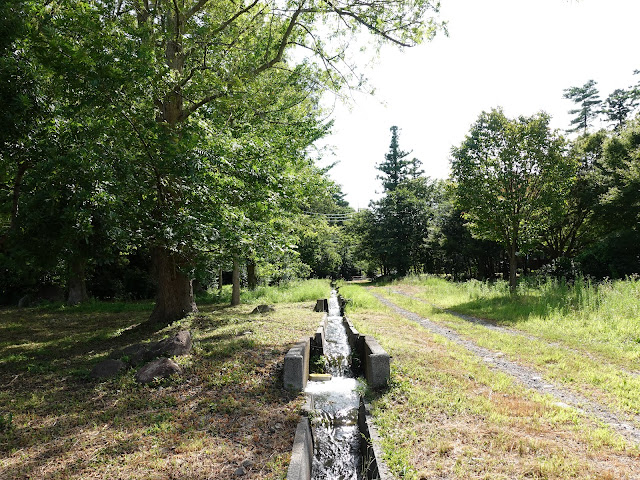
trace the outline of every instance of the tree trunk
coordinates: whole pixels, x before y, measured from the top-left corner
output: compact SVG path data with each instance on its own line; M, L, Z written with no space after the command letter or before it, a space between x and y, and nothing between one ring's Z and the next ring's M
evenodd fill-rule
M9 227L0 237L0 252L4 248L4 244L9 236L9 234L15 230L17 226L17 221L20 193L24 176L29 166L28 162L23 162L18 165L18 170L13 183L12 198L12 202Z
M509 250L509 285L511 293L515 293L517 285L517 264L516 251L517 249L515 244L512 244Z
M218 273L218 291L221 292L223 288L223 270L221 266Z
M232 284L232 289L231 306L235 306L240 304L240 272L238 260L234 257L233 261Z
M180 269L185 265L179 259L176 254L162 247L157 247L152 252L157 288L156 305L149 319L150 322L167 325L186 316L190 313L198 311L194 299L192 281L189 274Z
M256 266L255 262L253 260L249 260L246 265L247 271L247 281L249 290L253 290L257 287Z
M76 258L72 260L70 267L70 275L68 283L69 291L67 302L68 305L77 305L86 301L89 299L86 287L85 270L86 261L82 258Z

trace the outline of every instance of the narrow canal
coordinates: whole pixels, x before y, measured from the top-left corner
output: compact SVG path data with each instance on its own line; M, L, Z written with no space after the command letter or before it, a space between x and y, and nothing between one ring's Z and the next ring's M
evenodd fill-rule
M316 480L361 480L360 442L361 438L357 423L358 417L359 395L357 391L358 382L354 377L349 364L351 350L349 344L346 330L343 324L336 292L334 289L329 300L327 324L325 331L325 354L326 372L333 377L328 381L308 381L305 391L311 398L312 412L312 425L314 432L314 457L311 479Z

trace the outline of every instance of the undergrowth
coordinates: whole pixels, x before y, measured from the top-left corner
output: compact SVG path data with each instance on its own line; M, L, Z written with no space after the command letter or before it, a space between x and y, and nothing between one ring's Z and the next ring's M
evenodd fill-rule
M240 299L243 304L255 303L262 304L291 303L310 301L314 301L318 299L327 297L330 289L328 280L324 279L312 279L308 280L296 280L272 286L259 286L253 290L242 289ZM196 296L196 301L203 304L220 303L230 303L231 299L231 285L226 285L220 290L211 290L201 293Z

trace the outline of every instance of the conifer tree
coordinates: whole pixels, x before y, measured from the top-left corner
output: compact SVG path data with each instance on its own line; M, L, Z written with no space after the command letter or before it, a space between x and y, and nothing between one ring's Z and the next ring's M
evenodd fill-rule
M389 151L385 156L385 160L375 167L384 174L376 177L382 181L385 192L396 190L399 184L408 179L418 177L424 172L420 169L421 163L417 158L407 159L411 152L406 152L400 149L399 144L399 128L393 125L390 129L392 136Z
M577 132L581 130L586 133L593 119L595 119L600 112L598 108L601 102L595 80L590 80L580 87L571 87L564 90L563 98L571 100L578 105L578 108L568 111L572 115L577 115L570 122L572 127L567 131L572 132Z
M603 112L607 118L614 125L614 130L618 131L622 129L630 115L638 105L638 100L633 89L626 90L624 89L616 89L609 95L605 101L605 105Z

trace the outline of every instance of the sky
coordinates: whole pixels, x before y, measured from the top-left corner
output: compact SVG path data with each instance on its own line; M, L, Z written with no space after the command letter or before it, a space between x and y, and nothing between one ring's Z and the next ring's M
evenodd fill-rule
M552 127L564 130L569 126L572 102L562 98L564 88L583 85L590 79L596 79L602 100L617 88L625 88L640 81L640 75L632 75L640 67L640 0L442 0L440 18L448 22L449 37L439 34L433 40L411 48L384 47L376 64L360 69L375 89L375 95L353 93L350 105L336 104L333 114L334 123L333 134L324 140L334 153L325 155L320 165L338 162L329 175L340 184L352 208L366 208L371 200L379 198L382 189L375 166L383 160L391 139L390 126L397 125L400 129L400 147L422 161L425 174L432 178L447 178L449 174L449 155L452 146L460 145L482 111L502 106L507 116L531 115L542 110L552 115Z

